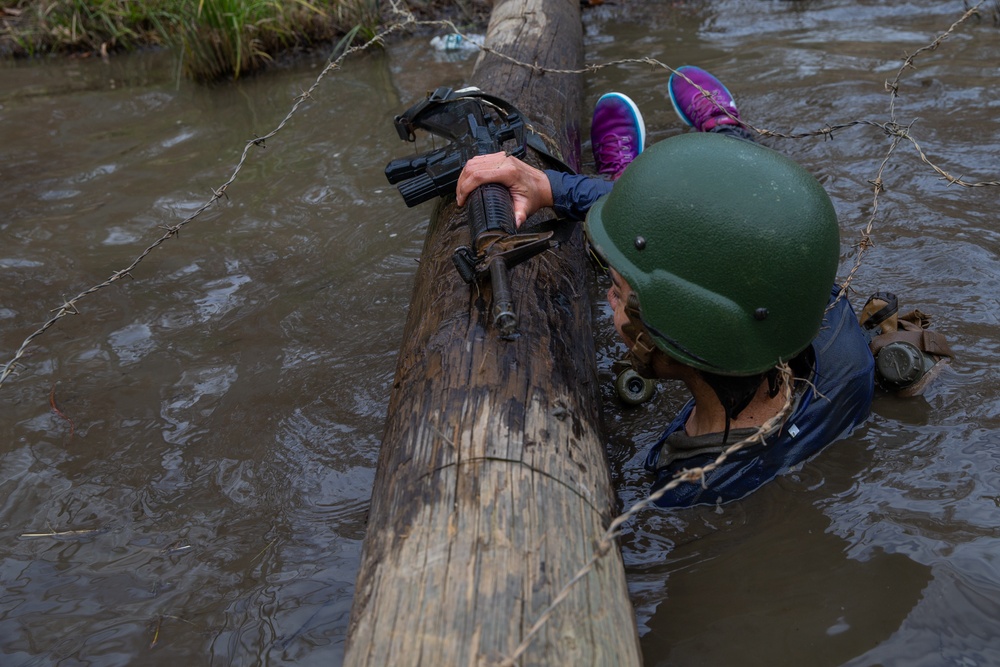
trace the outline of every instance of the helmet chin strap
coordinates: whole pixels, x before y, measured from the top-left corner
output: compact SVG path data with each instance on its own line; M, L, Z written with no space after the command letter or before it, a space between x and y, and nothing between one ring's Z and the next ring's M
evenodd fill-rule
M701 375L715 394L724 411L725 423L722 441L724 445L728 440L731 423L753 399L759 386L764 379L763 375L747 377L730 377L701 372ZM653 341L650 333L642 321L637 294L633 292L629 296L624 309L629 321L622 325L622 333L633 341L627 355L633 369L641 376L654 379L658 378L653 368L655 356L660 351Z
M642 323L637 295L633 292L629 295L625 308L625 312L629 319L622 327L622 333L634 342L629 349L627 356L634 370L640 375L647 378L656 379L656 374L653 368L653 360L658 349L647 329Z

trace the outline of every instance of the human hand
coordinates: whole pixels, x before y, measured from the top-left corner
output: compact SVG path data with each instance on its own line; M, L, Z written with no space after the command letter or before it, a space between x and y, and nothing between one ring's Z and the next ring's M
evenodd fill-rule
M516 227L520 227L530 215L542 208L554 204L550 183L544 172L531 166L516 158L501 152L473 157L467 162L460 175L456 187L456 203L462 207L473 190L486 183L499 183L507 187L511 192Z

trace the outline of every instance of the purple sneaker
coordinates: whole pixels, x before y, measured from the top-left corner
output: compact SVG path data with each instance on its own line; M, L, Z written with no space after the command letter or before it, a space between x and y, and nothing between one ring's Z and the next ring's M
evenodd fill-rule
M636 104L624 94L613 92L602 96L595 105L591 128L591 138L592 148L598 173L616 180L630 163L643 150L646 134L643 118Z
M718 79L708 72L695 66L684 66L677 69L671 76L668 83L669 95L675 111L683 122L699 131L706 132L721 125L739 125L740 114L731 93Z

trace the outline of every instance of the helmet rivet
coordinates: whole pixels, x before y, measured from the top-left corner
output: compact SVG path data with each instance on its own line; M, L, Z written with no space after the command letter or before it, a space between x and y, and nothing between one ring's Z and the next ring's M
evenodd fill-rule
M756 320L761 321L765 320L769 313L767 308L762 307L755 310L753 315Z
M642 236L636 236L634 243L636 249L642 251L646 246L646 239Z

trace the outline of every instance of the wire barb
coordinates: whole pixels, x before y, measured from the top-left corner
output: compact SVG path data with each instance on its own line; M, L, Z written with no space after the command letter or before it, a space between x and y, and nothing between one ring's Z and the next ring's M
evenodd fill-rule
M266 148L265 142L282 130L328 75L340 71L346 58L384 43L384 38L395 33L422 27L437 27L465 37L451 21L418 21L399 0L390 0L392 14L399 20L386 26L366 41L346 48L335 58L331 58L309 87L296 96L290 110L271 132L248 141L228 180L217 188L212 188L213 197L192 214L175 224L159 226L165 232L144 249L126 268L113 272L108 280L88 288L51 311L56 314L28 336L0 372L0 389L9 377L19 375L32 342L66 316L80 314L76 302L108 286L126 276L133 280L132 272L145 257L168 240L179 235L181 229L193 221L222 197L229 199L227 188L236 181L254 146ZM1000 186L1000 180L970 182L951 174L930 159L911 132L913 123L902 125L897 120L895 102L899 98L903 74L916 68L916 59L922 54L934 51L987 1L980 0L929 44L909 54L904 53L902 63L894 78L883 85L889 96L889 121L882 123L867 119L825 125L817 130L795 133L784 133L756 127L742 120L741 124L760 136L785 139L799 139L816 137L831 141L837 131L853 127L871 127L880 129L891 141L874 177L868 181L872 186L872 210L860 234L853 266L844 280L837 298L844 298L851 290L851 283L861 266L865 253L874 246L872 231L880 209L880 197L886 190L883 174L897 147L904 141L911 145L921 161L949 184L970 188ZM528 648L534 638L577 583L583 580L613 549L623 525L643 509L653 504L671 490L684 483L706 485L709 473L720 465L733 453L752 444L765 442L765 438L783 423L791 409L791 371L785 367L785 407L753 435L727 448L712 462L702 467L682 470L668 483L614 519L594 547L593 555L561 588L509 656L500 661L499 666L512 667ZM485 45L478 45L482 52L538 74L591 74L607 68L638 64L685 76L657 59L648 57L587 64L581 69L551 69L540 67L537 62L525 63ZM163 616L157 620L150 648L155 647L159 640ZM50 401L55 408L54 386Z

